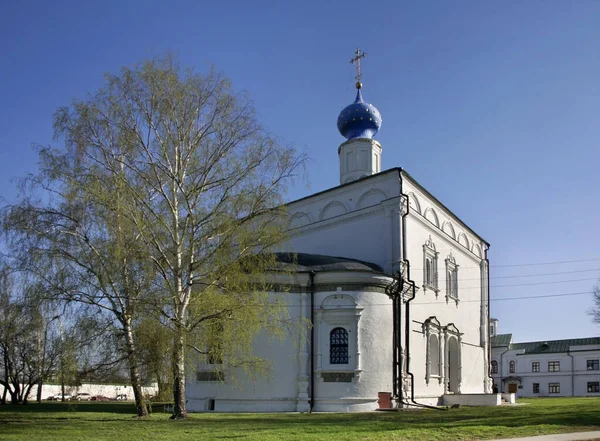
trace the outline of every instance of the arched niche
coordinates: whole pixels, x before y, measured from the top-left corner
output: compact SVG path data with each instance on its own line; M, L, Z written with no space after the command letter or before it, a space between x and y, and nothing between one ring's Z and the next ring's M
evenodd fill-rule
M442 226L442 230L451 237L451 238L456 239L456 235L455 230L451 222L449 221L445 221Z
M440 225L438 216L436 212L433 208L430 207L425 210L424 217L434 224L438 229Z
M369 190L362 195L360 197L357 204L357 209L365 208L371 206L377 205L388 197L384 191L380 189L375 188Z
M470 246L469 241L467 237L464 233L460 233L458 236L458 242L465 247L470 250Z
M422 214L421 206L420 202L418 198L415 194L414 192L410 192L409 194L408 192L409 206L410 208L415 210L416 211L420 214Z
M348 212L346 206L342 202L338 201L332 201L323 208L320 213L320 220L324 220L345 214Z
M477 244L473 244L472 251L472 253L481 258L482 256L482 252L481 247Z
M309 213L299 212L290 217L289 226L290 229L297 228L307 225L311 224L312 223L312 219Z

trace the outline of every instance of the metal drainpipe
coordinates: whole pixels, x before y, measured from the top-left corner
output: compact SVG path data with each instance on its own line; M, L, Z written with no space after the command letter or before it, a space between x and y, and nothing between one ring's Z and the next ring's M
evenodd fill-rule
M500 355L500 377L501 389L501 393L506 393L504 392L503 371L503 355L510 350L508 346L507 349L503 352Z
M393 392L394 398L397 402L402 400L401 394L402 394L401 388L398 388L398 377L397 373L398 367L398 360L397 347L398 343L397 332L397 324L398 316L396 308L397 308L397 293L392 293L393 322L392 320L393 328L392 336L393 338L392 344L393 350L393 383Z
M571 382L572 396L575 396L574 389L575 384L574 379L574 359L573 354L572 356L569 349L567 352L567 354L571 359Z
M310 289L310 320L311 324L310 343L310 362L311 366L310 371L310 392L309 413L313 413L312 412L314 405L314 377L315 373L314 362L314 302L315 286L314 281L315 275L315 271L309 271Z
M487 343L488 361L488 376L492 382L492 392L494 382L493 377L491 373L491 347L490 322L490 268L488 256L488 251L490 246L488 243L488 247L485 250L485 260L487 264L487 331L488 339Z
M416 296L415 282L410 279L410 262L406 257L406 218L409 213L408 195L403 193L402 192L402 169L399 170L400 190L400 194L406 199L406 212L402 216L402 259L406 266L406 272L407 282L412 286L412 294L406 303L405 308L405 344L406 352L405 356L406 364L406 372L411 378L411 394L410 399L411 403L404 403L414 406L446 411L448 409L439 408L435 406L431 406L416 402L414 398L414 375L410 370L410 303ZM399 301L402 302L402 289L400 292Z

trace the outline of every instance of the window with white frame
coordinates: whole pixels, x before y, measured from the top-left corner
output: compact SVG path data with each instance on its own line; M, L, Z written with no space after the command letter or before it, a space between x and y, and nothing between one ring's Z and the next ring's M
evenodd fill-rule
M430 366L431 364L431 376L440 376L440 365L439 348L440 348L438 335L431 334L429 338L429 345L431 357Z
M600 362L598 359L595 359L591 360L587 360L587 370L600 370Z
M438 253L430 235L423 247L423 287L425 292L428 289L432 290L437 294L439 292L438 285L438 271L437 267Z
M442 337L442 328L439 322L435 316L431 316L424 322L423 326L424 334L426 338L426 383L429 384L429 381L433 378L437 378L440 385L442 381L442 362L443 358L441 341Z
M536 361L532 362L532 372L540 372L540 363L539 361Z
M459 300L458 291L458 269L459 267L456 263L456 261L451 252L448 257L445 261L446 265L446 297L447 301L450 299L456 300L457 305Z
M587 382L587 392L590 393L596 393L600 392L600 382Z
M354 377L360 372L360 353L358 349L358 325L362 309L357 306L353 295L337 291L337 293L326 297L320 307L315 310L315 323L316 337L315 354L316 358L315 369L322 377L325 382L352 382Z
M492 360L491 365L491 373L493 374L497 374L498 372L498 362L496 360Z
M548 388L549 393L552 394L556 394L560 393L560 383L549 383Z
M548 372L559 372L560 370L560 362L558 361L549 361L548 364Z
M515 373L516 369L516 364L514 360L511 360L509 363L509 373Z

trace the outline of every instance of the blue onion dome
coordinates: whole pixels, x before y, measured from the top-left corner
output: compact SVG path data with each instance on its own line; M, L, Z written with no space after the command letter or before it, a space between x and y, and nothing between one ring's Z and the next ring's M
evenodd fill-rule
M337 126L340 133L348 140L358 138L373 138L380 128L382 123L382 119L378 110L372 105L363 101L360 88L357 82L357 93L355 102L349 105L342 110L337 121Z

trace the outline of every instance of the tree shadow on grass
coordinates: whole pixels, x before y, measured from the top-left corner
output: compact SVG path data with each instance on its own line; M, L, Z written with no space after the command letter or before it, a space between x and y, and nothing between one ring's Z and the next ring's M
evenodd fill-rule
M68 402L49 402L20 404L16 405L8 404L0 406L0 420L9 414L24 414L39 413L44 414L68 412L117 413L115 414L130 414L134 416L138 414L134 403L130 402L84 402L70 401Z

